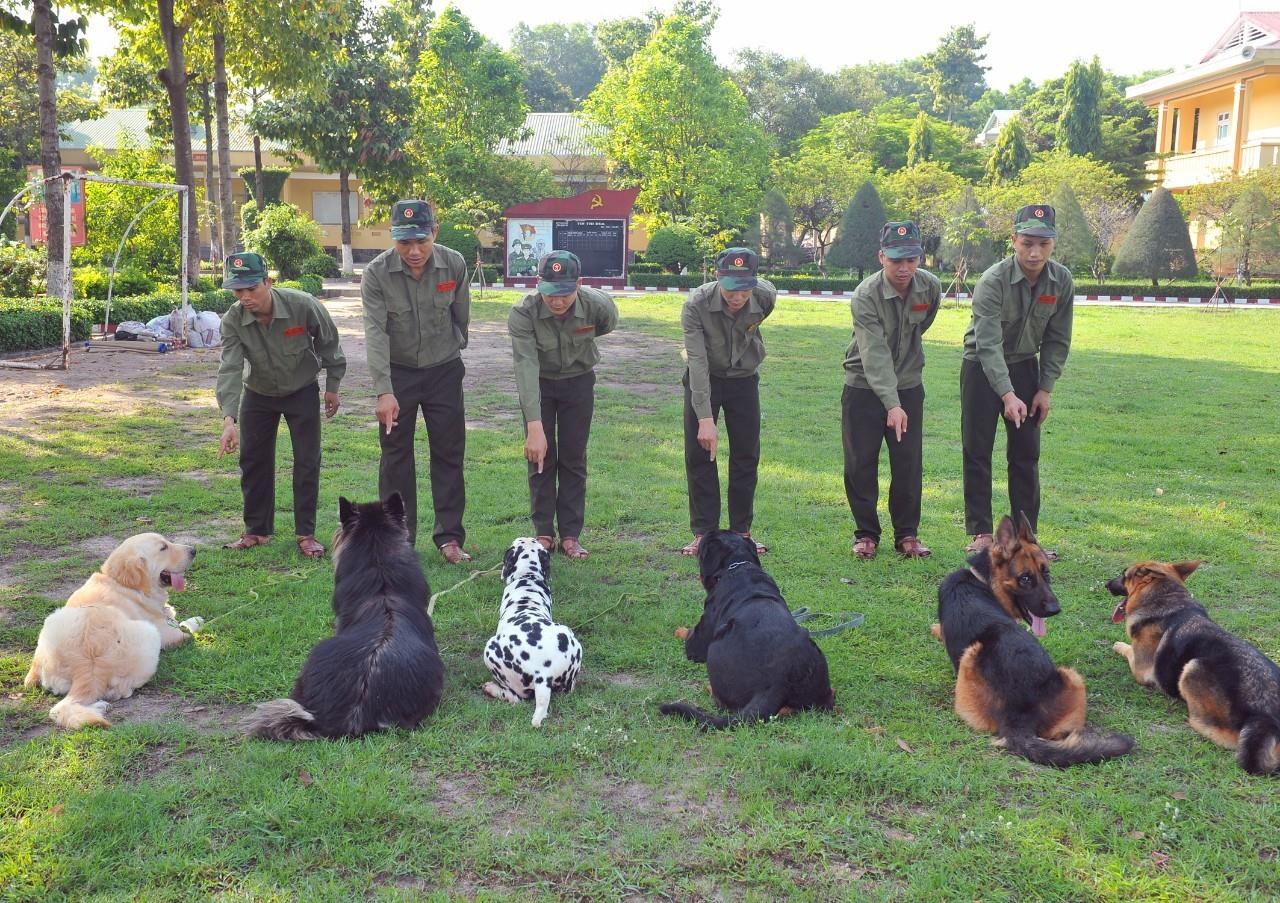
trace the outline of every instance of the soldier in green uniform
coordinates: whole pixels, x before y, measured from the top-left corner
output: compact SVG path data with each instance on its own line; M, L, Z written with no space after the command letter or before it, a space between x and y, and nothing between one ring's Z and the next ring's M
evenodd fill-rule
M588 436L594 408L595 367L600 357L595 340L616 328L619 314L616 305L606 292L581 285L581 261L571 252L553 250L537 262L538 290L524 297L512 310L508 318L519 398L526 429L524 453L528 466L532 521L539 541L551 551L558 526L560 550L572 560L588 557L579 540L585 517Z
M300 552L309 557L322 557L325 549L315 538L320 462L320 424L317 374L322 367L326 371L325 416L331 419L339 408L338 388L347 366L336 328L326 309L307 293L273 286L263 259L256 253L240 252L227 257L223 288L234 291L238 300L221 319L222 349L216 388L217 401L224 416L219 456L239 449L245 530L241 537L223 547L240 550L267 543L273 532L276 439L281 415L288 425L294 458L293 493L295 531Z
M430 476L435 519L432 539L448 563L471 560L463 547L465 425L461 350L467 346L470 310L469 283L465 261L460 253L434 242L439 228L432 205L422 200L402 200L393 205L391 235L396 245L378 256L364 269L361 287L368 364L377 398L376 409L381 447L378 490L383 499L398 491L404 499L411 543L417 540L417 480L414 439L418 411L422 410L430 452Z
M691 527L694 538L680 552L696 557L701 537L720 524L720 492L716 458L718 443L717 417L723 411L729 441L728 490L729 529L750 539L760 450L760 416L758 368L766 353L758 325L772 313L776 303L776 291L770 282L757 278L759 255L744 247L733 247L720 254L716 263L717 280L692 290L682 309L682 322L687 369L684 375L684 440ZM759 553L766 551L764 545L755 543Z
M1012 515L1025 514L1034 530L1037 526L1040 503L1038 463L1040 454L1040 426L1049 413L1051 394L1068 358L1072 332L1074 283L1068 268L1050 259L1056 240L1055 210L1046 204L1023 206L1014 216L1013 255L987 268L975 288L971 322L965 335L961 375L961 421L966 531L973 537L965 551L983 551L992 544L992 456L995 426L1003 413L1007 439L1008 491Z
M932 326L940 305L942 287L936 276L918 267L924 255L919 230L913 222L887 222L881 230L879 258L882 270L866 278L856 287L851 303L854 326L853 340L845 353L842 410L845 491L855 522L854 554L860 559L874 559L880 538L880 522L877 514L879 457L882 443L888 447L891 476L888 505L893 525L896 551L908 558L927 558L932 552L918 540L922 488L923 366L922 334Z

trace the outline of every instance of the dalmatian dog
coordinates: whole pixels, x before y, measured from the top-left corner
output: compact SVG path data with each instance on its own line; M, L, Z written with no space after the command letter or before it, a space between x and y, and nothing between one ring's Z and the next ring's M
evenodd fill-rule
M498 627L485 646L484 660L494 679L483 686L484 692L491 697L516 703L533 698L536 704L532 725L538 728L547 716L552 690L572 692L580 670L582 649L572 630L552 621L552 603L549 589L550 555L534 537L515 539L505 554L502 574L505 583Z

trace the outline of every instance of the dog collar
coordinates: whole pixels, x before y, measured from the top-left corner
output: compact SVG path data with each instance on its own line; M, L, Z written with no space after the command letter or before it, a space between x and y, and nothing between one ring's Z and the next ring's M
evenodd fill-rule
M730 571L740 566L745 565L750 562L743 560L741 561L737 561L732 563L725 568L725 572Z
M972 566L968 569L972 575L984 586L988 585L986 579Z

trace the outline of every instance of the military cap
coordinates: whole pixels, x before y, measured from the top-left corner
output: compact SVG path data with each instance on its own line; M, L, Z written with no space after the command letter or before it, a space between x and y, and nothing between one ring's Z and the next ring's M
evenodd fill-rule
M744 247L732 247L727 249L718 256L716 263L716 273L721 289L728 291L738 291L756 288L758 281L757 276L759 257L754 251Z
M435 214L429 202L422 200L400 200L393 205L391 221L391 235L394 240L406 240L428 238L432 236L432 228L436 221Z
M266 263L260 255L252 252L241 251L231 254L225 261L225 275L222 288L229 290L254 287L263 281L269 275Z
M1048 238L1056 238L1056 213L1053 207L1046 204L1027 205L1019 209L1014 217L1014 230L1016 234Z
M568 295L576 290L581 272L580 259L570 251L554 250L544 255L539 261L537 268L538 282L537 291L543 295L556 296Z
M910 221L885 222L880 234L880 249L886 257L895 260L914 257L924 257L920 233L915 223Z

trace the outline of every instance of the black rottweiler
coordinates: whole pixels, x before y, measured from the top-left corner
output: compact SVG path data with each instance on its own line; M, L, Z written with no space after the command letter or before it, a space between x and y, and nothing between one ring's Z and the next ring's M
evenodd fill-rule
M754 542L730 531L714 531L704 535L699 548L700 579L707 593L702 618L692 631L681 628L675 634L685 639L685 652L689 660L706 663L712 695L719 705L735 714L718 718L684 702L662 704L661 713L682 716L705 727L725 728L740 723L810 708L833 709L835 699L824 655L803 627L797 624L773 579L762 570Z

